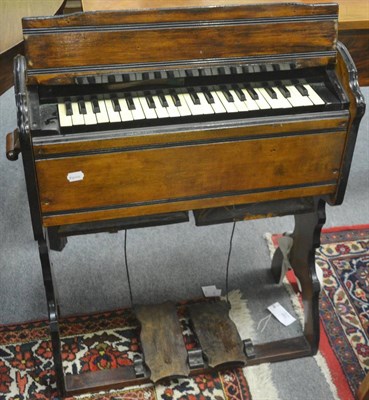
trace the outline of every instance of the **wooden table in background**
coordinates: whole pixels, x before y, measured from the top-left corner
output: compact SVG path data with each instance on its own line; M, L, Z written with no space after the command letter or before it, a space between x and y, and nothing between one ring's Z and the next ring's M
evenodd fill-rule
M334 1L330 0L326 1L322 0L294 0L295 3L324 3L331 2L339 4L339 40L343 42L349 50L359 72L359 82L361 86L369 86L369 0L338 0ZM164 8L204 6L211 5L217 5L221 6L235 4L261 4L280 3L284 0L182 0L82 0L82 7L84 11L108 10Z
M56 14L62 7L65 0L0 0L0 88L0 95L13 85L13 59L16 54L23 53L23 42L21 21L22 17L31 16L44 16Z

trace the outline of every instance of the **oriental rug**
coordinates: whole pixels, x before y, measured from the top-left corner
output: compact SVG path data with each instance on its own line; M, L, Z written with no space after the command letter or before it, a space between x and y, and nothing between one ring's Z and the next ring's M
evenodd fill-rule
M111 312L66 318L61 324L63 365L66 373L78 373L119 367L133 364L133 357L140 353L138 323L130 309L124 309ZM0 327L0 400L57 399L50 338L47 321L40 321ZM83 396L82 399L121 400L251 400L251 393L241 368L196 376L192 378L169 380L158 385L149 384L123 390ZM178 312L182 326L185 344L188 349L194 347L194 338L190 329L184 307L179 307ZM72 397L68 399L76 399L81 397Z
M321 325L320 352L325 358L340 399L349 400L354 398L359 386L369 369L369 225L356 226L336 228L323 230L321 237L321 245L316 254L316 265L323 271L322 286L320 298L320 317ZM299 296L295 276L291 270L287 274L288 285L292 285L294 290L290 292L292 296ZM274 249L278 244L278 238L282 235L272 235L271 239ZM297 307L302 307L298 300Z

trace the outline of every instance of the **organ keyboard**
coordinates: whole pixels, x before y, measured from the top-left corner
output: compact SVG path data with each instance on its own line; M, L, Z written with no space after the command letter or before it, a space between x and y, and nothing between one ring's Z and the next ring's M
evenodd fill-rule
M26 55L15 58L15 87L18 112L18 130L7 136L7 156L15 160L21 150L34 235L38 243L46 293L58 390L61 395L78 393L98 388L156 380L175 375L181 376L231 365L249 365L316 354L319 341L319 284L315 272L314 253L325 218L324 204L339 205L343 200L358 128L365 106L357 81L356 69L347 51L337 40L337 6L333 4L312 5L292 4L219 6L209 0L209 6L194 7L164 5L160 8L88 13L48 18L28 18L23 20ZM165 304L152 308L136 308L141 323L143 355L117 371L64 376L59 331L59 307L48 249L63 250L69 235L74 235L188 221L189 211L194 213L196 224L202 225L290 214L295 215L295 229L290 238L292 245L289 253L278 248L272 262L272 273L277 282L281 279L282 265L290 264L301 283L305 317L303 337L255 345L251 339L241 340L224 304L190 305L189 310L200 342L197 349L184 349L174 305ZM162 331L161 326L172 326L174 334ZM163 348L157 347L161 340L167 344ZM227 331L216 330L220 324Z
M76 79L76 85L72 88L68 88L68 96L60 96L61 87L53 87L42 99L41 108L46 107L45 120L61 134L92 130L114 129L158 125L256 117L256 116L283 115L331 110L341 110L349 104L344 95L339 96L327 76L318 73L307 80L301 71L292 79L294 65L255 65L252 70L243 66L171 71L157 71L145 74L118 74L100 77L99 82L93 77Z

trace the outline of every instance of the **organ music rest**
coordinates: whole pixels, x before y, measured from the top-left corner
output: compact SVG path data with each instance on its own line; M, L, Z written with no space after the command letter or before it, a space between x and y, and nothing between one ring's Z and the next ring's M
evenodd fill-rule
M310 355L317 351L319 339L318 297L319 287L314 264L314 254L325 219L325 203L338 206L343 200L358 128L365 106L357 81L356 69L346 49L337 40L337 4L309 5L293 4L215 6L206 6L85 13L47 18L27 18L23 20L26 55L15 58L15 88L18 111L18 130L7 137L7 157L15 160L21 150L35 239L38 243L46 293L58 390L62 396L99 388L160 379L165 376L184 375L226 365L248 365ZM295 215L295 229L291 236L293 244L287 259L301 283L305 317L303 337L255 345L248 339L243 344L228 317L225 304L190 306L190 313L201 345L195 352L186 352L181 341L174 307L166 304L153 309L137 307L136 312L141 324L144 356L136 359L131 366L99 373L64 376L58 323L60 314L48 249L62 250L69 235L187 221L190 209L194 212L196 224L201 225L288 214ZM163 350L150 347L156 334L167 340L177 358L160 362ZM174 329L175 334L148 331L153 312L157 319ZM279 281L284 255L278 248L272 262L272 273ZM205 330L225 320L226 339L218 332ZM214 349L216 340L224 345ZM230 350L224 340L233 342Z

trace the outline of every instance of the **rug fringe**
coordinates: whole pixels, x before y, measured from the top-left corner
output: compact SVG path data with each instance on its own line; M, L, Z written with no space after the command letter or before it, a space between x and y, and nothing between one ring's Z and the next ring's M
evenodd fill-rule
M249 366L243 369L243 371L250 389L253 400L281 400L277 389L273 382L270 364L264 364L256 366ZM242 339L245 339L257 336L253 326L253 321L250 310L247 306L247 301L242 298L242 294L239 290L235 290L230 292L228 297L232 307L230 311L230 317L235 324Z
M272 237L272 233L266 232L265 234L264 232L263 238L265 239L267 246L269 250L270 256L272 258L276 249L273 244Z

